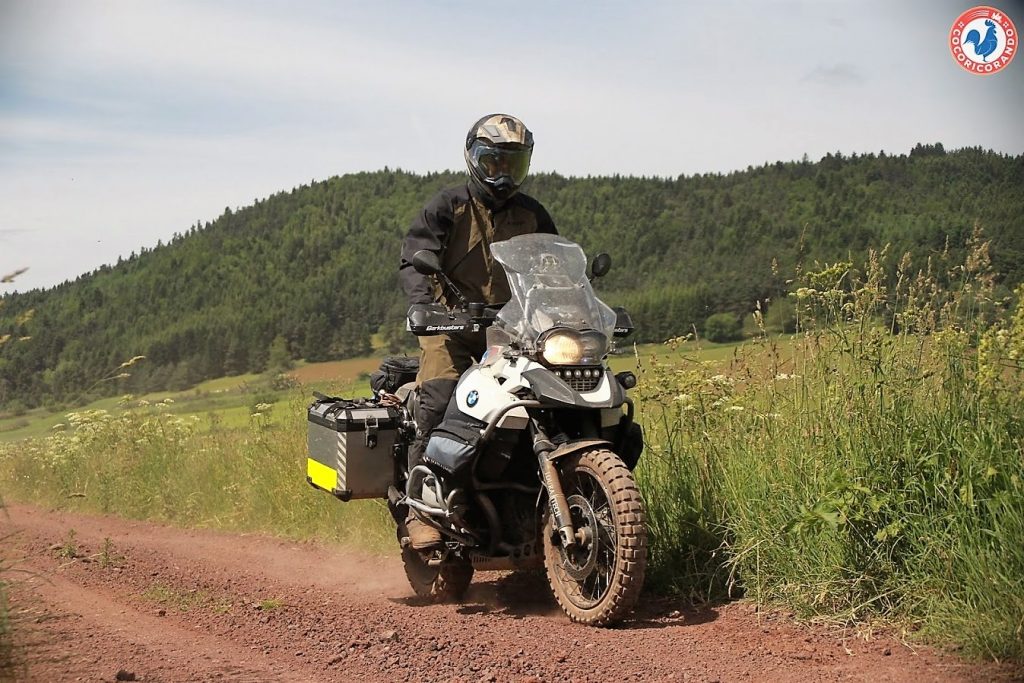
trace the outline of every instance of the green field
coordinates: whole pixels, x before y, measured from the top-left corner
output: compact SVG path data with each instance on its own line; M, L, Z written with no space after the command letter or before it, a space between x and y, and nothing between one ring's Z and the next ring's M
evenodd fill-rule
M66 425L66 413L104 410L115 413L126 408L136 408L154 404L165 404L164 411L175 416L197 416L205 430L213 421L228 427L246 427L256 404L267 403L274 408L269 412L273 423L285 418L282 405L293 392L272 389L268 378L253 373L205 381L187 390L175 392L157 392L136 397L106 397L81 406L59 410L40 408L25 411L18 415L0 413L0 443L45 436L60 425ZM304 388L307 394L314 390L344 395L368 395L369 388L363 379L380 365L380 356L369 357L319 363L300 363L286 374ZM614 371L639 369L637 363L652 357L665 358L693 354L703 360L722 360L735 353L740 344L695 344L689 341L674 351L660 345L621 346L619 354L610 357L610 364Z
M81 406L55 411L40 408L24 411L21 415L0 414L0 441L13 441L47 435L55 426L66 424L66 413L102 410L116 412L125 408L164 403L169 414L181 416L199 416L207 426L213 413L227 426L245 427L252 412L251 407L265 398L274 406L288 395L287 391L272 389L268 378L254 373L205 381L185 391L171 392L158 392L136 397L106 397ZM365 358L313 364L301 363L287 374L302 384L312 389L337 391L356 387L360 376L379 365L379 358Z

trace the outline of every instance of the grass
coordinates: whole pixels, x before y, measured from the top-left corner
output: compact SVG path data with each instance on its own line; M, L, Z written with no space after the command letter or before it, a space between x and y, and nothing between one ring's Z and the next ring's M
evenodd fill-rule
M18 675L21 671L19 662L16 657L16 651L13 636L13 626L8 604L9 567L7 558L0 555L0 681L16 680ZM0 515L6 514L2 498L0 498Z
M803 332L785 338L762 333L753 343L718 346L676 340L612 357L612 367L639 373L638 406L649 444L637 473L648 507L652 544L651 587L710 601L743 595L760 603L786 605L803 617L852 624L881 622L934 642L962 645L971 654L998 659L1024 659L1024 370L1024 304L1012 311L992 299L983 245L977 242L967 264L942 264L953 285L941 288L929 273L908 273L902 263L889 283L876 259L859 272L847 263L802 273L795 293ZM13 497L53 505L171 521L183 525L269 531L286 536L323 538L394 552L393 530L382 500L341 504L304 482L306 389L280 393L276 402L255 407L245 392L205 413L176 400L79 411L47 438L0 446L0 479ZM364 388L365 359L347 364L350 374L324 388L341 394ZM310 379L341 371L307 366Z
M285 604L280 599L272 598L261 600L258 604L258 608L262 611L272 611L280 608Z
M75 543L76 533L74 529L70 527L63 542L60 546L57 552L60 557L66 559L74 559L79 556L77 544Z
M274 405L287 399L287 392L271 390L267 377L253 374L210 379L182 392L155 392L134 398L140 403L158 404L167 403L166 411L179 416L198 416L202 418L204 427L208 428L217 421L229 427L242 427L246 425L255 398L272 397L268 403ZM312 364L302 363L287 374L309 388L333 391L350 390L367 368L376 369L380 362L380 358L360 358L333 362ZM45 437L56 427L66 422L66 412L37 408L20 415L0 416L0 442ZM123 397L106 397L75 408L75 412L102 411L116 411L122 408Z
M760 603L783 604L804 617L851 624L883 621L929 641L961 645L971 654L996 659L1024 660L1024 367L1024 302L1011 315L992 301L982 245L977 244L973 259L957 270L952 289L944 290L926 272L887 283L877 262L858 275L848 263L804 275L804 287L797 290L807 329L784 351L768 336L723 363L675 363L652 357L643 369L639 391L650 447L637 473L648 503L654 558L650 580L658 587L708 600L744 594Z
M313 537L348 542L375 549L392 540L386 530L387 509L381 501L365 501L342 505L327 495L313 491L305 481L305 391L295 390L278 404L245 414L245 427L228 426L228 420L243 420L242 416L219 417L203 425L197 416L172 413L173 404L131 402L114 411L90 410L69 414L66 429L55 431L49 437L0 446L0 478L14 497L58 507L112 513L131 518L159 519L190 526L269 531L289 537Z
M232 606L231 601L225 598L216 598L201 590L182 591L163 583L154 583L142 593L142 598L167 608L182 612L186 612L201 609L207 609L220 613L227 613Z
M266 395L275 397L267 403L274 407L272 420L276 420L288 403L288 392L270 390L267 378L260 375L248 374L208 380L181 392L155 392L134 398L139 403L159 404L171 399L164 410L181 417L195 416L200 418L199 427L203 432L215 427L246 428L249 422L254 397ZM315 389L330 393L366 392L365 383L360 378L379 367L381 359L377 356L319 363L300 363L287 374L306 388L307 393ZM37 408L20 415L0 416L0 442L10 442L44 437L66 422L66 412ZM717 344L688 342L678 346L679 357L696 354L703 360L725 359L739 348L741 344ZM633 348L628 344L622 344L622 354L611 357L611 366L617 371L638 369L637 362L663 350L660 345L648 344ZM115 412L123 408L122 397L106 397L75 408L75 412L103 411Z

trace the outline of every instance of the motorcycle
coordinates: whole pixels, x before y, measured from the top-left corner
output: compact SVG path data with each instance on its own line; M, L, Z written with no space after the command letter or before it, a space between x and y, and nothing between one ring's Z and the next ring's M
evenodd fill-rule
M606 364L613 336L626 336L633 328L626 311L611 309L596 297L590 280L608 273L611 258L600 253L587 276L587 259L580 246L560 236L533 233L491 244L491 255L505 270L513 297L500 308L467 301L442 272L436 255L426 250L413 255L413 268L436 278L452 307L438 303L412 306L408 313L408 328L418 336L486 330L487 352L461 377L440 425L430 433L420 463L407 462L408 447L416 437L417 388L400 374L379 386L374 402L334 411L349 426L310 434L311 460L319 461L320 481L309 480L343 498L377 496L386 484L387 505L396 523L405 571L415 594L429 600L459 599L467 589L475 571L544 569L555 599L572 621L600 627L626 618L640 595L647 561L645 507L632 473L643 449L643 435L627 392L637 384L633 372L613 373ZM377 482L357 496L350 485L324 479L324 462L359 468L352 456L366 455L371 430L376 440L391 429L387 462L378 454L365 457ZM410 547L405 525L410 512L442 533L443 545L421 552ZM345 440L359 451L332 460L336 433L358 428L361 420L365 433L362 442L350 432ZM310 421L331 411L340 399L325 398L310 409Z

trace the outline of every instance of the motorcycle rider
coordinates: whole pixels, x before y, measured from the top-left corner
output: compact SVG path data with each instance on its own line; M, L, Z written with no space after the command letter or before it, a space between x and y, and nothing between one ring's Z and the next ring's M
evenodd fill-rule
M411 305L438 302L452 305L429 277L412 268L412 256L423 248L437 254L444 273L469 301L503 305L512 296L504 271L491 257L490 244L519 235L540 232L557 234L551 216L537 200L518 191L527 176L534 144L532 135L520 119L506 114L491 114L476 121L466 136L464 154L470 177L464 185L440 191L416 216L403 243L399 279ZM460 377L486 350L485 332L481 332L419 337L421 356L418 378L420 397L417 415L417 436L410 448L409 468L419 463L431 430L439 424ZM406 524L411 547L420 551L441 544L441 532L410 514Z

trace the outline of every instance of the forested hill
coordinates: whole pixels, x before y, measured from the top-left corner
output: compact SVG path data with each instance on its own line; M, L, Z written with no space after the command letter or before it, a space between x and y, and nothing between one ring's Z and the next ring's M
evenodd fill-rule
M400 241L415 213L436 190L463 181L462 173L419 175L388 170L348 175L283 192L174 237L172 241L48 290L6 295L0 303L0 357L0 406L14 400L27 404L81 397L83 392L133 391L186 386L203 378L265 369L273 340L282 336L292 357L318 360L365 354L373 332L400 344L404 305L396 280ZM527 190L546 204L562 234L580 242L589 253L611 252L613 272L597 286L602 297L632 309L640 340L658 340L699 328L712 312L751 312L756 300L777 296L797 261L860 259L867 248L892 243L894 252L909 250L919 257L962 246L976 223L992 241L992 256L1004 286L1024 281L1024 156L1010 157L972 148L947 153L940 145L919 145L908 155L827 156L817 162L780 162L726 175L710 174L667 179L624 177L569 178L541 173L529 180ZM102 383L125 359L145 355L126 380Z

